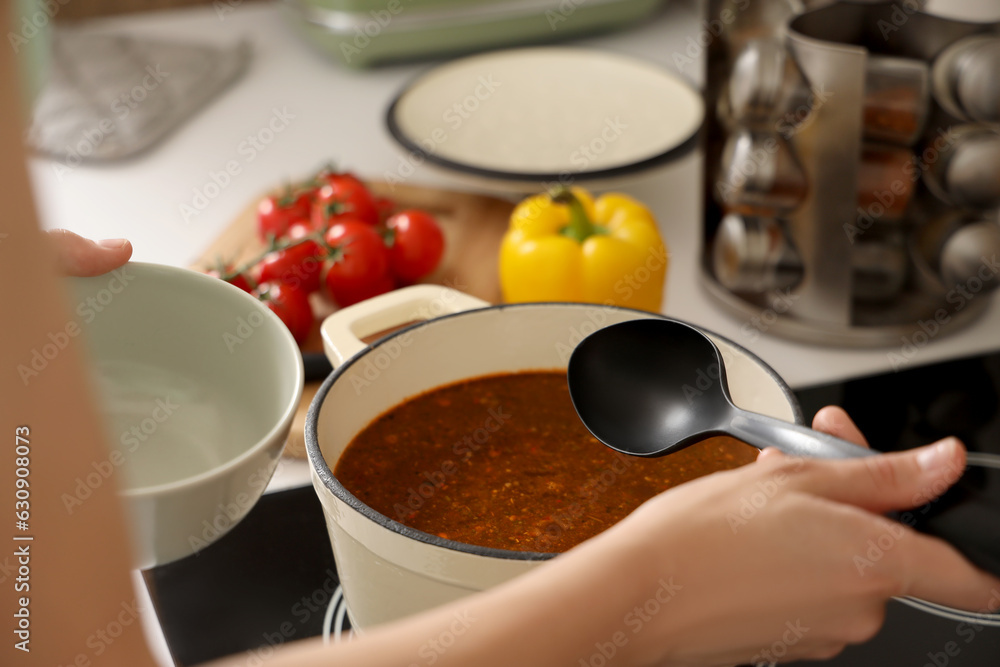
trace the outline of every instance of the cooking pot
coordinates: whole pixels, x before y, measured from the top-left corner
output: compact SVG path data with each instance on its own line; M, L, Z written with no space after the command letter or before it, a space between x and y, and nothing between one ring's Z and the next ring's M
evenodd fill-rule
M556 554L511 551L464 544L410 528L364 505L331 472L348 443L374 419L410 397L441 386L489 374L534 370L565 369L573 349L586 336L600 328L623 321L661 316L618 307L562 303L522 304L495 306L446 287L421 285L392 292L338 311L321 325L325 349L335 369L317 393L307 416L305 435L313 482L322 504L352 628L359 630L413 614L504 582L535 567ZM722 352L733 401L742 408L801 423L802 415L794 396L777 374L753 354L721 336L706 331ZM361 339L404 323L416 322L367 346Z

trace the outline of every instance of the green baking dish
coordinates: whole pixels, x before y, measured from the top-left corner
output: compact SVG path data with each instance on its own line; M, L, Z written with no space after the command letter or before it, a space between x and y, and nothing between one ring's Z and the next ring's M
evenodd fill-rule
M351 67L363 68L374 64L410 58L420 58L562 39L583 34L615 29L649 16L663 0L284 0L284 4L308 40Z

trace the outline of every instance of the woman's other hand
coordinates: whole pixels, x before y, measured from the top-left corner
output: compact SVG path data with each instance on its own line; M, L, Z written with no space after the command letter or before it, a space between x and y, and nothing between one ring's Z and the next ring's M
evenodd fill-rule
M97 241L90 240L64 229L56 229L46 233L56 253L57 271L63 275L85 277L101 275L120 267L128 261L133 250L129 241L125 239L108 239Z

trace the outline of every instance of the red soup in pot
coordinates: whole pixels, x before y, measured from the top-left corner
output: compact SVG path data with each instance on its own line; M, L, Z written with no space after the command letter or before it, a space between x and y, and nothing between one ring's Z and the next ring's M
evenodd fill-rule
M625 456L606 447L588 432L573 408L564 371L538 371L486 376L438 388L410 399L378 417L353 439L336 464L334 474L348 490L371 508L410 527L444 538L481 546L520 551L563 552L610 527L654 495L679 484L715 471L734 468L755 460L758 450L729 437L713 437L673 454L653 459Z

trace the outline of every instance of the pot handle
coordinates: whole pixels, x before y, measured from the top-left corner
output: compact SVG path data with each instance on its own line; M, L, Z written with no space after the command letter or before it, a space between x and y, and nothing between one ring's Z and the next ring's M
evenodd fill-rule
M339 310L326 318L321 326L321 334L326 355L334 368L341 366L344 362L368 346L361 338L415 322L432 319L439 316L487 307L490 303L456 290L439 285L421 284L392 291Z

